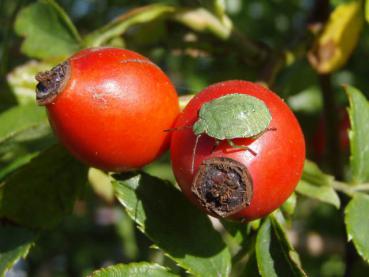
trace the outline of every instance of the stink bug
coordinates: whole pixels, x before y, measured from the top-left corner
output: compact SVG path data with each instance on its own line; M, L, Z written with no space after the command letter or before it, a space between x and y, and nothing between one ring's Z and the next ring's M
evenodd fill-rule
M218 145L220 140L227 140L230 146L243 149L248 150L254 155L257 154L246 146L233 144L232 139L239 138L253 138L265 132L272 118L268 108L263 101L253 96L237 93L233 93L215 99L203 104L199 112L199 118L194 124L192 129L196 137L196 142L193 150L192 171L194 167L194 158L196 151L198 140L202 134L205 134L216 139L215 147Z

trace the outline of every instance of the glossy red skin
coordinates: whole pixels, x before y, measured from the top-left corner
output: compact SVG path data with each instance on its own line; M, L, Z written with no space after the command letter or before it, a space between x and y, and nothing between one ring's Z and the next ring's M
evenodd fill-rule
M242 93L251 95L263 100L270 110L272 118L269 128L276 128L276 131L268 131L255 140L249 139L234 139L237 144L247 145L258 154L254 156L248 151L232 148L224 141L211 153L214 143L214 139L204 135L200 138L196 153L194 173L191 173L192 152L195 142L195 136L191 128L186 128L173 132L171 143L171 157L174 174L183 192L195 205L199 206L194 195L191 191L192 181L199 165L205 159L212 157L228 157L245 164L253 179L253 195L250 206L231 216L232 220L242 218L248 221L265 216L277 208L290 196L301 177L305 156L305 146L304 137L298 122L294 115L288 107L276 94L257 84L244 81L227 81L209 86L192 99L176 121L176 127L187 126L192 126L198 118L198 113L203 103L230 93Z
M163 131L172 126L179 112L178 98L175 89L165 74L155 65L146 58L132 51L116 48L93 48L80 51L69 59L70 67L70 77L66 85L52 103L47 105L49 120L55 132L61 141L72 154L89 165L109 171L120 172L142 167L157 158L169 145L169 134Z

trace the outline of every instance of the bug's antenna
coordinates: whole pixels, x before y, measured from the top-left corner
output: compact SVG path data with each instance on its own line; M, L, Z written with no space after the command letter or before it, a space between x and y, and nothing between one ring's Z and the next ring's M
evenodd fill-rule
M197 135L196 138L195 145L193 149L192 156L191 172L193 175L194 170L195 156L198 143L200 136L201 138L201 133L200 135Z

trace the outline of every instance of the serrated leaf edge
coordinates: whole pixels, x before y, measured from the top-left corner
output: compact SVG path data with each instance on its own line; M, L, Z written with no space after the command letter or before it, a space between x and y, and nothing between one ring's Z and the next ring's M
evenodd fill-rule
M29 254L29 252L34 245L35 245L35 240L38 238L35 238L33 242L29 243L29 244L26 248L24 252L18 255L17 256L16 258L11 261L5 266L5 270L2 275L0 275L2 277L4 277L7 271L8 271L17 263L19 259L24 258Z
M161 265L156 263L144 262L135 262L133 263L127 263L129 264L120 263L112 265L105 267L99 269L94 271L89 275L86 277L94 277L96 274L101 273L117 266L126 266L130 267L139 266L147 266L153 269L162 269L168 271L168 273L172 273L170 269Z
M151 240L154 241L145 231L144 227L142 222L141 222L136 219L134 211L131 209L129 209L127 205L117 197L116 197L126 210L128 215L136 222L137 226L137 228ZM177 265L186 270L186 272L195 276L203 276L201 273L194 271L191 267L172 256L168 253L164 251L164 255L168 257L174 261ZM116 186L119 185L119 181L112 179L112 183L114 188L115 193L116 191ZM229 265L226 269L226 272L229 273L230 269ZM219 272L217 276L222 276ZM134 190L133 188L129 187L129 189ZM155 244L160 250L161 248ZM217 271L215 266L215 271Z
M369 198L368 196L364 194L359 193L353 197L349 203L345 208L344 213L344 220L346 227L347 236L347 240L348 242L352 241L354 245L356 250L363 259L364 260L369 263L369 257L365 257L363 254L362 246L359 244L357 242L353 236L351 234L351 230L352 230L349 223L350 215L349 210L353 202L355 196L356 197L362 197L364 196Z

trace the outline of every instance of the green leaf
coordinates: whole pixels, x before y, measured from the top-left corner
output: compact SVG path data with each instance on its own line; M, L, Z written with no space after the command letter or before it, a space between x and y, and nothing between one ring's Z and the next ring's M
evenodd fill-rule
M158 277L168 277L179 276L172 273L166 268L160 265L151 263L143 262L139 262L141 263L119 264L100 269L92 273L89 277L117 277L122 276L139 277L143 276Z
M122 243L122 249L124 256L130 259L131 260L137 260L137 259L139 252L139 248L137 244L136 235L136 230L135 225L133 221L127 214L124 210L117 210L118 214L118 219L115 225L117 234L119 235L121 243Z
M291 276L306 276L305 272L302 270L297 252L292 247L287 238L284 230L277 220L273 216L269 216L264 222L258 232L256 242L256 254L257 262L260 274L264 277Z
M35 105L26 105L24 106L17 106L6 111L0 114L0 144L16 136L36 129L48 127L48 122L45 110L43 107L39 107Z
M323 106L321 92L319 87L314 85L313 85L304 89L297 94L290 96L287 100L289 106L296 112L310 114L315 114L321 111ZM299 78L294 78L297 79Z
M307 55L309 62L314 69L321 74L327 74L336 71L345 65L356 47L358 43L364 22L362 1L350 1L339 5L333 9L321 32L318 33L312 46Z
M365 0L365 18L368 23L369 23L369 1L367 0Z
M122 203L130 217L137 223L140 230L144 233L159 247L165 251L168 256L174 260L182 267L195 276L228 276L231 266L230 255L229 251L219 235L214 229L208 217L190 204L178 190L173 187L170 183L151 176L144 173L137 173L130 175L115 175L116 180L113 183L118 200Z
M37 239L38 235L33 231L18 227L8 226L2 226L0 222L0 276L4 276L7 270L9 270L20 258L25 257L28 253L35 240Z
M345 221L348 237L348 241L352 240L358 253L359 253L366 262L369 262L369 242L368 238L369 230L369 222L368 218L369 210L369 196L364 194L359 193L354 196L345 209Z
M267 218L262 225L258 232L257 237L255 249L256 253L257 262L260 274L263 276L272 277L278 277L278 276L274 268L274 263L273 258L270 251L271 239L271 225L270 220L271 219Z
M232 271L230 276L251 276L256 277L260 276L257 264L256 257L255 249L256 235L256 231L244 238L244 239L239 250L232 258Z
M115 199L114 194L113 187L112 185L110 176L108 174L101 170L94 168L91 167L88 172L88 180L94 192L101 198L105 201L110 204L113 204Z
M297 198L295 193L293 193L283 204L280 208L284 215L287 216L291 217L294 214L297 202Z
M53 65L41 62L31 60L24 64L17 67L13 70L7 75L7 80L10 87L18 103L22 105L29 104L36 104L36 98L35 89L37 82L35 79L35 75L40 72L42 72L50 69Z
M146 23L152 21L169 14L175 12L175 7L161 4L154 4L134 9L120 16L106 25L99 29L89 34L85 38L85 45L88 47L94 47L104 45L108 41L115 37L123 35L128 28L134 25L139 24Z
M257 261L255 251L252 251L242 272L239 276L251 276L256 277L260 276L258 269Z
M0 185L0 218L5 218L22 226L41 229L48 229L53 227L60 222L63 217L71 213L75 201L82 187L86 182L87 168L70 156L61 146L57 145L43 152L3 181Z
M196 9L182 9L177 11L172 17L173 20L177 21L186 26L198 32L209 32L213 34L221 39L225 40L229 38L232 32L232 25L229 21L226 25L213 14L207 10L203 8L198 8Z
M19 13L15 22L15 29L16 33L25 38L21 48L22 52L28 56L43 59L55 59L62 60L76 51L80 48L81 39L77 31L69 17L55 1L51 0L41 0L24 8Z
M223 18L224 15L225 17L225 1L221 0L200 0L201 5L208 9L209 10L213 13L219 18Z
M367 99L363 95L360 91L355 88L350 86L346 86L345 89L349 99L350 105L348 112L349 112L350 124L351 128L349 132L350 142L351 155L350 160L350 164L352 179L352 183L363 183L369 181L369 168L368 164L369 158L369 107Z
M20 157L16 159L12 162L5 166L0 168L0 181L9 174L20 167L26 164L34 157L35 157L36 153L33 153L29 154L25 154Z
M325 174L320 170L316 164L306 159L304 166L303 174L301 179L297 186L296 191L301 194L305 196L313 198L332 205L339 209L340 206L340 200L337 194L332 185L333 185L334 178L332 176Z
M342 4L352 1L360 1L358 0L330 0L331 5L335 7Z

